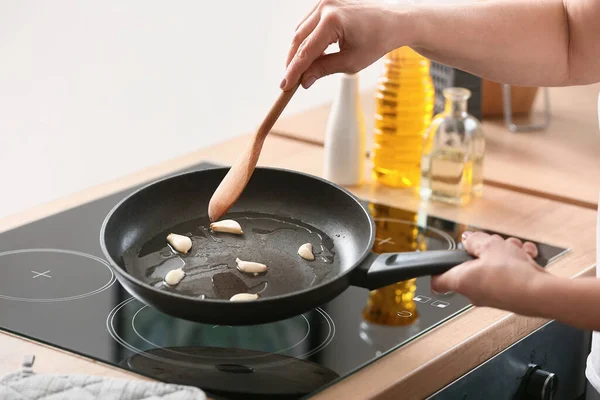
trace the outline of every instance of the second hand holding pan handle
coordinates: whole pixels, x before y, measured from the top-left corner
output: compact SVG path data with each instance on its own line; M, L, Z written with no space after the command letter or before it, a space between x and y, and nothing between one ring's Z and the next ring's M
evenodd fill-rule
M441 274L462 263L475 259L474 257L464 250L441 250L437 251L413 252L398 253L370 254L361 265L356 269L360 272L353 273L351 284L373 290L399 282L423 276L437 275Z

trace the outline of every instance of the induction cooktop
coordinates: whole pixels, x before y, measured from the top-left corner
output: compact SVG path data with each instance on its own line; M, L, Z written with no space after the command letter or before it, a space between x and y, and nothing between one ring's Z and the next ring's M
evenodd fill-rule
M350 287L335 299L309 312L289 319L267 324L236 327L195 323L165 315L133 298L120 286L102 254L99 241L100 226L108 212L124 197L138 187L131 188L0 234L0 325L1 329L162 381L200 387L214 399L285 399L309 397L468 309L471 305L467 299L454 293L436 294L431 291L429 276L399 283L372 292L358 287ZM425 251L457 248L463 231L480 229L427 215L374 203L366 203L375 221L377 238L373 248L374 252ZM569 250L537 242L540 254L539 262L545 266ZM215 166L205 162L188 169L196 170Z

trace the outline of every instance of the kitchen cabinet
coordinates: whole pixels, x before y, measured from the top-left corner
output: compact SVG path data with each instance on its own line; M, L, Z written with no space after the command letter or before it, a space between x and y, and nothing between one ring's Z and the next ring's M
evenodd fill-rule
M585 396L586 387L585 368L591 342L591 333L555 322L551 321L445 387L426 400L476 399L501 400L508 399L521 400L570 400Z

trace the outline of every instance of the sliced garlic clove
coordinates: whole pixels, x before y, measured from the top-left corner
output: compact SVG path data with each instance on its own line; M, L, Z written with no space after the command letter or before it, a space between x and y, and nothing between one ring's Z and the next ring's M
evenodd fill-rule
M190 250L192 246L192 242L190 237L172 233L167 236L167 240L173 249L180 253L186 254Z
M298 250L298 255L307 260L313 260L315 259L314 255L312 251L313 247L311 243L306 243L301 246Z
M233 220L224 220L216 222L210 224L210 229L216 232L222 232L236 234L243 234L243 231L239 223Z
M253 262L240 260L239 258L236 258L237 268L241 271L247 273L253 273L254 275L258 275L258 274L266 271L268 267L264 264Z
M240 293L235 295L230 298L230 301L252 301L258 299L258 294L242 293Z
M165 277L165 282L170 286L175 286L184 278L185 274L185 273L182 268L177 268L179 269L174 269L168 272Z

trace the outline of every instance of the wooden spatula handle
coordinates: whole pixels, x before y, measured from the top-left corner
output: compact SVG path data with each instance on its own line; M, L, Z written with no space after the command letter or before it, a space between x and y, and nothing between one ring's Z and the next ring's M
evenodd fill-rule
M271 108L267 115L259 127L256 133L257 138L264 138L268 134L283 111L299 87L300 83L298 83L288 91L283 91L278 98Z
M215 221L224 215L238 199L248 182L257 164L264 141L267 135L299 87L299 82L291 89L281 93L245 149L239 156L218 187L209 201L208 210L209 217L211 221Z

